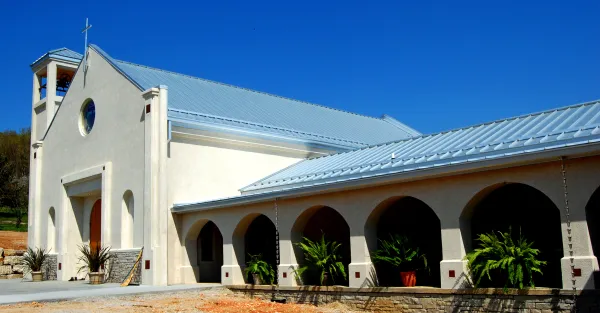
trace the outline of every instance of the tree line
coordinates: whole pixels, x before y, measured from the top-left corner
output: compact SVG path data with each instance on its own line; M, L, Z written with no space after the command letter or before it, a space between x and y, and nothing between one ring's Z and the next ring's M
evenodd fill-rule
M0 133L0 207L7 207L15 215L17 228L21 225L23 217L27 214L28 206L29 178L29 168L30 140L31 136L30 129L23 129L18 132L13 130L8 130Z

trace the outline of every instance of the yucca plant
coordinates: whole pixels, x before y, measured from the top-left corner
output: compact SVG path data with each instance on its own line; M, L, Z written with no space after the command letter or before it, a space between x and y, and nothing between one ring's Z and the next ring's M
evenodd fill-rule
M78 273L82 271L86 271L89 273L96 273L100 271L101 267L114 257L110 252L110 246L100 246L92 248L89 245L85 244L79 247L80 254L79 261L84 264L79 268Z
M43 264L47 258L49 253L50 252L43 248L32 249L31 247L28 247L27 252L23 256L23 263L24 267L23 269L25 273L37 272L41 272Z
M341 244L334 241L326 241L324 233L319 241L313 241L306 237L303 237L303 241L295 244L304 252L304 257L306 262L295 271L296 276L302 277L303 274L307 271L313 271L318 273L320 285L326 284L326 277L331 277L331 281L335 283L335 278L341 276L345 281L347 278L346 270L344 265L341 261L342 257L339 251Z
M249 273L255 275L259 278L259 282L255 281L256 284L260 284L261 282L265 282L269 284L273 284L275 277L275 272L272 266L262 259L262 254L254 255L249 254L251 260L247 264L246 268L244 270L245 276Z
M504 285L505 292L509 287L523 289L525 285L535 287L533 275L537 273L541 275L543 274L541 270L542 266L547 265L545 261L538 260L537 257L540 252L538 249L533 248L533 242L527 241L520 232L518 240L514 241L512 237L512 232L510 228L508 232L491 232L487 234L479 234L477 240L480 246L468 254L465 258L468 262L468 268L472 277L474 286L478 287L484 277L492 281L491 273L496 272L502 273L506 278Z
M390 234L389 240L380 240L380 248L371 253L371 258L374 263L387 263L395 267L399 268L400 271L415 271L421 269L428 269L427 259L425 254L421 253L419 247L412 247L408 237L395 234Z

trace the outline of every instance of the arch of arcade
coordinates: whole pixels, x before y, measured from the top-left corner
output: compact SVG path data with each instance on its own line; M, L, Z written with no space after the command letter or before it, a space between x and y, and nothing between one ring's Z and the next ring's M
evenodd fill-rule
M501 168L407 182L398 181L382 185L358 187L291 197L284 197L244 204L218 207L186 212L174 212L179 235L183 238L197 238L199 229L191 226L203 221L214 221L222 234L223 264L220 270L220 282L225 285L238 285L252 282L242 274L248 253L264 253L273 264L275 220L279 231L280 263L278 267L278 279L281 286L294 286L298 284L293 272L303 260L302 253L294 246L304 235L313 239L323 235L342 244L342 255L348 271L348 281L335 283L355 287L365 287L370 285L375 272L381 285L402 286L390 270L372 263L369 253L377 248L378 240L394 233L411 236L427 255L431 269L430 274L418 276L417 284L445 288L460 288L466 286L466 254L477 246L477 234L492 231L520 231L541 250L540 257L548 262L543 277L536 277L536 286L571 289L571 264L580 276L575 277L577 288L594 289L593 273L598 271L598 262L593 251L599 247L597 229L588 230L588 225L596 227L600 210L600 156L566 160L572 246L568 241L565 196L560 161L554 160L540 164ZM174 263L180 264L177 273L184 282L202 281L194 278L190 264L195 262L196 249L194 244L184 244Z

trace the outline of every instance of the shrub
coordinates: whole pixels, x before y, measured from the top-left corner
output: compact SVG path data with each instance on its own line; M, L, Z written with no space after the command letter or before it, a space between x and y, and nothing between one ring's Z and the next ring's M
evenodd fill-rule
M467 254L465 258L468 262L468 268L473 279L475 288L478 287L484 277L492 281L491 271L501 272L506 278L504 285L505 291L508 287L523 289L525 285L535 287L533 276L535 272L542 275L541 267L547 264L545 261L538 260L537 257L540 251L532 247L533 243L526 240L520 232L518 240L514 241L511 234L510 228L508 232L493 232L486 234L480 234L477 239L480 247Z
M110 247L106 246L99 246L95 248L91 248L89 245L85 244L79 247L81 255L79 258L79 261L84 264L79 268L78 272L84 271L91 272L99 272L102 266L106 264L110 260L114 257L110 252Z
M390 240L380 240L380 248L371 254L371 258L374 263L387 263L400 269L400 271L414 271L423 268L428 269L427 260L425 254L421 253L419 247L412 247L407 237L396 234L390 234Z
M269 284L273 284L275 277L275 272L272 266L262 259L262 254L254 255L249 254L251 260L247 263L247 267L244 270L245 274L257 274L260 278L263 283L265 282Z
M346 280L347 276L344 264L341 261L342 257L338 251L341 246L342 245L334 241L326 241L324 233L319 241L313 241L308 238L304 237L302 242L295 244L304 252L304 257L306 262L295 271L296 277L301 276L307 271L318 273L320 285L324 285L325 276L327 273L333 282L335 282L335 278L341 276Z
M27 251L24 255L23 258L24 272L28 273L35 272L41 272L43 264L47 258L49 251L43 248L32 249L31 247L28 247Z

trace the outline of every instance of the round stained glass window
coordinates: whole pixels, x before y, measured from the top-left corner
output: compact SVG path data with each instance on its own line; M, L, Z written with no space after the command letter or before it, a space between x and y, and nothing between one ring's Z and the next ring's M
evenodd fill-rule
M84 134L88 134L92 129L94 125L95 117L95 106L94 102L90 100L85 104L83 109L82 112L82 129L84 133Z

